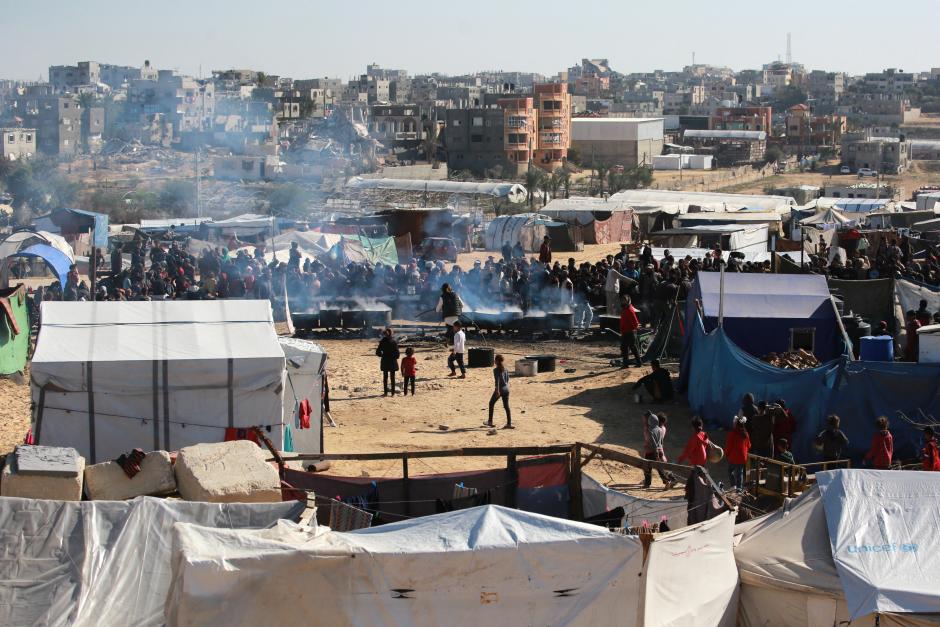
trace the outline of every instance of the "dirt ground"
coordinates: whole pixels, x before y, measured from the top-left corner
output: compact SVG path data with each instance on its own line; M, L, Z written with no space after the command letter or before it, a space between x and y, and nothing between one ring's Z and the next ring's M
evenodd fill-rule
M322 340L329 355L332 412L340 427L326 428L325 447L328 452L367 452L441 449L463 447L548 445L582 442L602 444L635 453L642 448L642 413L647 408L668 413L667 456L675 460L689 434L689 412L682 402L658 407L633 403L631 384L650 368L620 370L609 365L610 359L619 356L619 347L613 342L548 341L533 343L504 339L485 343L504 355L511 368L517 358L537 353L557 354L557 371L530 377L512 377L510 385L514 430L499 429L493 435L483 426L493 385L491 369L470 369L465 381L449 377L446 362L448 352L443 344L417 344L418 371L416 396L383 398L378 358L374 355L377 339ZM504 466L505 458L451 458L413 460L411 474L422 474ZM592 462L586 469L605 484L636 487L643 480L641 471L618 464ZM343 475L400 476L400 461L336 462L330 472ZM497 404L493 423L501 427L505 422L501 405ZM662 494L662 484L655 477L652 492ZM471 337L468 346L482 346L483 340Z

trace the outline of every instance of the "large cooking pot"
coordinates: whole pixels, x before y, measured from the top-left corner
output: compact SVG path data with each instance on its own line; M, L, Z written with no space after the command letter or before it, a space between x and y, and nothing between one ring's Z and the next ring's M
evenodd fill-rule
M472 347L468 349L468 361L467 366L470 368L479 368L492 367L494 364L494 349L487 347Z
M547 316L546 326L550 329L555 330L569 330L573 329L574 323L574 314L566 312L549 312Z
M293 326L299 330L311 330L317 328L319 325L319 312L292 312L291 315Z
M554 372L556 368L556 356L552 354L544 354L540 355L533 355L525 356L525 359L529 360L533 360L537 362L537 370L539 373L546 372Z
M319 322L320 328L334 329L342 327L342 311L338 308L321 308L319 314Z
M600 315L599 318L599 325L602 330L607 329L615 331L619 333L619 316L609 315Z
M534 315L528 314L523 317L519 325L519 329L524 332L539 332L547 330L547 317L544 313L539 315Z
M391 310L376 310L366 310L362 312L365 327L379 327L386 328L391 325Z
M353 329L365 327L365 313L363 310L355 309L349 309L341 311L341 324L344 329Z

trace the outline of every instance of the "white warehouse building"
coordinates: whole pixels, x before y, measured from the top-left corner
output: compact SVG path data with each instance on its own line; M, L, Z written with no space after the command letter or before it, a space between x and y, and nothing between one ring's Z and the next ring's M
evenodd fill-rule
M583 165L590 166L597 162L602 162L613 165L621 165L628 168L640 165L650 166L654 157L662 154L664 143L664 118L614 118L573 118L571 122L571 145L580 155Z

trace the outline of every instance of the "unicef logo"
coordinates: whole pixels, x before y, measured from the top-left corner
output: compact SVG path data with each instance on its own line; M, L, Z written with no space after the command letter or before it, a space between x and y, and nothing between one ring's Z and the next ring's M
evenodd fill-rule
M888 544L865 544L854 546L849 546L846 551L851 554L872 554L895 553L907 553L912 554L918 552L918 545L915 543L890 543Z

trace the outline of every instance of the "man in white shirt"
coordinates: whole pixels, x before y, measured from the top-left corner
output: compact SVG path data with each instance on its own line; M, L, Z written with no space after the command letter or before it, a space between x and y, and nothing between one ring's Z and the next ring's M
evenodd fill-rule
M466 348L466 337L465 333L462 329L460 322L454 322L454 333L452 349L447 361L448 366L452 372L447 376L456 376L456 370L455 365L460 368L461 373L459 378L466 379L466 369L464 359L464 355Z

